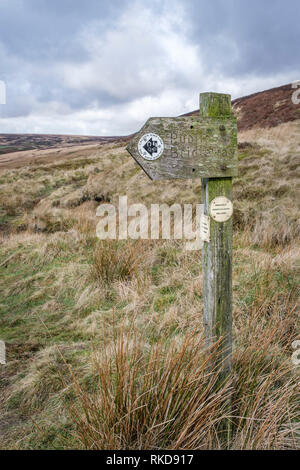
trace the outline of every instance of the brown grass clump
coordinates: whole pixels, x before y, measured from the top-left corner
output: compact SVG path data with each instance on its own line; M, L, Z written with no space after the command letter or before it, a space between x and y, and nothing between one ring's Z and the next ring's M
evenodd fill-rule
M205 361L203 354L203 347L200 341L195 338L188 337L181 341L174 339L167 343L162 341L147 348L134 333L130 339L121 332L116 336L112 346L105 348L101 354L94 356L94 372L96 380L94 393L89 392L75 380L76 403L70 409L72 419L77 423L76 436L83 447L87 449L175 449L214 448L220 445L216 436L217 430L226 415L226 408L230 392L229 382L222 389L216 387L217 373L208 373L208 363L215 352L211 351Z
M161 337L157 343L150 346L144 343L134 329L128 338L122 331L116 335L112 344L108 345L99 353L95 353L93 359L95 381L92 390L85 387L74 377L75 400L70 408L71 418L76 425L75 436L84 449L220 449L229 447L235 449L254 449L295 448L300 447L299 404L299 386L290 361L281 361L269 352L272 334L263 340L259 335L254 336L251 343L239 345L234 353L232 373L224 383L218 384L218 370L208 371L208 366L216 355L216 344L205 357L202 341L188 335L181 339L177 335L167 342ZM232 437L228 446L227 435L223 429L226 422L232 425ZM230 399L232 403L231 411L228 406Z
M293 367L290 361L270 354L272 334L265 338L257 337L249 343L235 352L234 359L234 366L236 377L233 387L233 420L234 436L230 448L237 449L258 449L262 450L279 449L295 449L300 448L299 376L293 375Z
M141 254L142 243L135 243L128 241L121 242L116 240L101 240L97 245L94 251L92 270L92 275L96 280L104 282L108 284L114 281L117 281L129 279L138 274L138 268L142 253Z

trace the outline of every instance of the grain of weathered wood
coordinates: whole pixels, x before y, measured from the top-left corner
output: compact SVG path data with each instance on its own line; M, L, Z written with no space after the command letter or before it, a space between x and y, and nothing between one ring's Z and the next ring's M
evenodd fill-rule
M213 118L214 117L220 118L221 116L225 116L232 117L231 97L229 94L213 93L210 92L206 93L200 93L200 108L199 112L200 116Z
M204 318L204 326L206 341L208 346L221 337L224 337L222 356L224 363L224 372L226 376L231 368L232 320L232 218L225 222L217 222L210 218L210 243L204 243L202 250L203 276ZM231 200L232 198L232 183L231 178L217 178L215 179L204 179L202 182L202 198L204 206L204 213L209 215L209 206L212 200L218 196L224 196Z
M162 118L150 118L139 132L130 142L127 147L128 151L151 179L155 180L164 179L235 176L237 172L237 143L236 117L229 116ZM145 160L138 151L138 143L141 137L148 133L158 134L164 143L164 150L161 156L155 161Z
M214 340L224 337L222 352L222 358L224 362L224 375L227 375L231 367L232 329L232 217L225 222L218 222L210 218L210 243L204 243L202 251L203 275L204 317L204 325L206 341L207 345L211 345ZM215 197L224 196L232 201L232 177L228 178L202 178L202 201L204 205L204 213L209 216L209 207L211 202ZM231 112L231 100L230 95L211 93L205 93L200 95L200 115L217 117L217 113L224 113L228 116Z
M222 365L220 375L221 383L227 377L230 372L232 364L232 242L232 217L224 222L218 222L210 217L210 243L204 242L202 252L203 280L204 315L204 326L206 345L210 346L217 340L221 341L218 357ZM202 201L204 205L204 213L208 216L210 204L214 198L222 195L232 201L232 178L202 178ZM231 99L229 95L210 93L200 94L200 114L207 116L217 116L219 112L228 115L231 111ZM230 419L224 419L219 427L224 433L229 445L232 432L232 427ZM231 413L231 400L228 399L228 413Z

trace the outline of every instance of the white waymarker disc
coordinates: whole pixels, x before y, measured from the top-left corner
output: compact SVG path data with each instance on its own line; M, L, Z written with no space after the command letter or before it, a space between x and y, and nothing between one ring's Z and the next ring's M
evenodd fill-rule
M233 205L231 201L227 198L223 196L219 196L221 197L217 197L211 201L210 206L210 214L213 220L217 221L218 222L224 222L228 220L229 220L232 215L233 211Z
M147 133L142 136L138 143L138 150L140 154L144 159L152 161L158 159L162 154L164 149L164 145L163 141L157 134L153 133Z

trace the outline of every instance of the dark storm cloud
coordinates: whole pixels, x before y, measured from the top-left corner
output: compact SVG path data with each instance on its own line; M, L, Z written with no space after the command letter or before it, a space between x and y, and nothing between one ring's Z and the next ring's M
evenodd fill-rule
M102 119L98 126L105 132L132 132L148 112L177 113L188 111L191 104L188 97L207 87L236 94L248 92L298 79L300 74L299 57L300 30L299 26L300 8L299 0L157 0L0 0L0 80L5 80L7 87L7 104L0 107L0 130L18 129L20 125L29 132L31 125L39 130L38 123L45 128L52 122L55 129L72 132L81 131L99 133L94 119ZM111 116L105 121L104 115Z

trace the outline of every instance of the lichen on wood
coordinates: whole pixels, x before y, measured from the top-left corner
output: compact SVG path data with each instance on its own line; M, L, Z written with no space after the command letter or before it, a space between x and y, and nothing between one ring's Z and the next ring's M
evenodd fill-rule
M185 179L205 177L227 177L237 175L237 141L236 118L232 116L220 116L206 117L156 118L150 118L139 132L130 142L127 147L128 151L152 180L181 178ZM149 133L157 134L164 142L164 151L157 160L151 161L145 159L139 154L138 143L142 136Z

